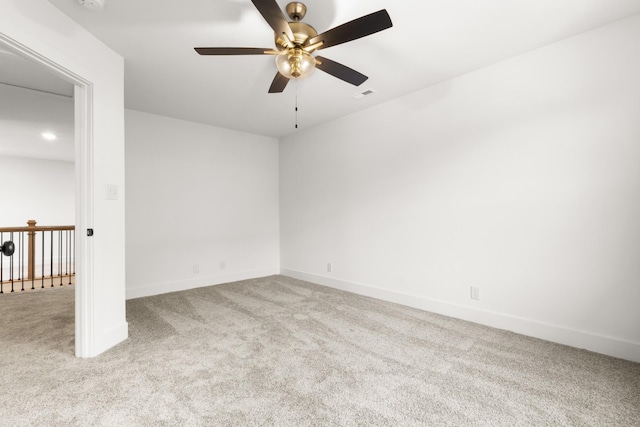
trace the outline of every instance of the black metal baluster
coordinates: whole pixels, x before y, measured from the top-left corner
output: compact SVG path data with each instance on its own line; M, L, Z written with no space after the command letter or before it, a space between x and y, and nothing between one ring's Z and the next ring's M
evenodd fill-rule
M64 285L62 284L64 275L66 275L66 269L67 259L66 260L67 253L67 246L66 248L67 242L67 238L66 231L61 231L61 236L64 235L64 243L63 247L65 256L63 263L64 270L64 274L63 275L61 271L61 281L60 286Z
M53 281L53 255L54 251L53 249L54 245L53 240L53 230L51 230L50 233L50 241L51 239L50 248L50 273L51 285L49 286L53 287L54 286Z
M74 259L73 254L73 232L74 231L70 230L68 231L69 235L69 271L68 284L71 285L72 283L72 271Z
M58 273L60 280L60 285L58 286L62 286L62 278L63 270L62 268L63 264L62 255L63 251L63 247L62 230L60 230L58 234L59 234L58 238L59 240L58 245L59 249L58 254Z
M65 234L66 248L65 252L66 256L65 269L65 275L68 275L69 271L70 252L68 251L70 250L69 243L69 230L65 230Z
M73 259L73 239L72 230L68 230L67 232L69 237L69 262L68 266L69 278L69 284L71 284L71 275Z
M73 259L72 272L74 279L74 285L75 283L75 277L76 269L75 271L76 262L76 258L75 231L75 227L72 231L73 252Z
M15 290L14 289L14 258L12 255L10 262L10 274L11 290L12 294ZM11 232L11 240L14 241L13 234L13 232Z
M21 292L22 291L24 291L24 272L25 274L24 267L24 232L20 232L20 245L21 247L19 264L20 268Z
M20 249L18 252L18 260L17 276L14 272L14 277L17 283L21 280L21 270L22 262L21 253L22 249L21 238L21 234L19 234L18 237L18 245Z
M32 284L31 290L34 290L35 288L34 286L36 274L36 264L37 266L36 257L36 251L35 246L37 246L37 231L33 231L34 235L33 241L34 247L32 250L33 256L33 261L34 265L30 266L29 267L31 275L31 286Z
M44 230L42 232L42 248L41 269L40 277L41 283L41 289L45 288L44 287L45 267L44 261L45 259L45 236L46 234Z

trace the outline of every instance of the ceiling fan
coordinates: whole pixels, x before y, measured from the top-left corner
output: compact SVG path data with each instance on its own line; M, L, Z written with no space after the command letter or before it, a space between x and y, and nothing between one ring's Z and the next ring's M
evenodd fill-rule
M306 6L299 2L292 2L285 7L291 22L287 20L275 0L252 0L252 2L274 31L276 49L239 47L200 47L194 49L201 55L275 55L278 71L269 89L269 93L282 93L290 79L307 77L317 68L348 83L358 86L368 79L368 77L344 65L320 56L311 55L316 51L364 37L392 27L392 22L386 10L381 10L348 22L319 34L313 27L301 21L306 13Z

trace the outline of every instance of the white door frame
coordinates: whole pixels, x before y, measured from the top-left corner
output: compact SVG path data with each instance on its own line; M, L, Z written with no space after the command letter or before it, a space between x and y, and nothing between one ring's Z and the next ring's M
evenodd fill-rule
M94 341L93 336L94 324L93 317L94 309L93 286L93 248L92 239L87 238L87 229L92 227L93 219L93 84L88 80L72 72L43 55L0 33L0 44L33 61L43 66L62 79L74 84L75 146L75 237L76 257L75 264L76 268L75 293L75 353L77 357L91 357L93 353Z

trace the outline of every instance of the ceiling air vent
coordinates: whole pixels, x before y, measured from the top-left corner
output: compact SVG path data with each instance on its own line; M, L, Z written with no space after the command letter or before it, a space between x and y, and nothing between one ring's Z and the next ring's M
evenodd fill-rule
M362 92L357 94L352 97L355 99L360 99L373 94L377 92L376 90L372 89L367 89Z
M79 3L86 8L90 10L96 11L100 11L104 8L104 4L105 0L78 0Z

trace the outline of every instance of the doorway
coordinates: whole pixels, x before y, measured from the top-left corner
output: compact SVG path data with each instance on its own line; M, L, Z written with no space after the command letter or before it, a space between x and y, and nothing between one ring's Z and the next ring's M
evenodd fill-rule
M66 149L55 153L54 145L49 147L49 153L30 153L36 157L56 156L72 160L74 167L73 177L74 193L74 224L76 229L75 238L75 266L76 284L74 289L75 299L75 353L77 357L89 357L93 354L91 350L92 312L92 243L82 238L92 215L91 196L92 168L92 142L91 138L92 88L91 83L72 73L45 57L0 33L0 81L5 85L5 89L14 93L24 91L32 96L39 94L52 98L68 97L73 110L71 123L49 123L53 129L58 124L70 136ZM16 146L6 147L5 154L19 154L20 147ZM46 146L36 144L39 149L47 152ZM36 149L32 140L33 146L22 147L32 150ZM13 114L19 114L15 108Z

